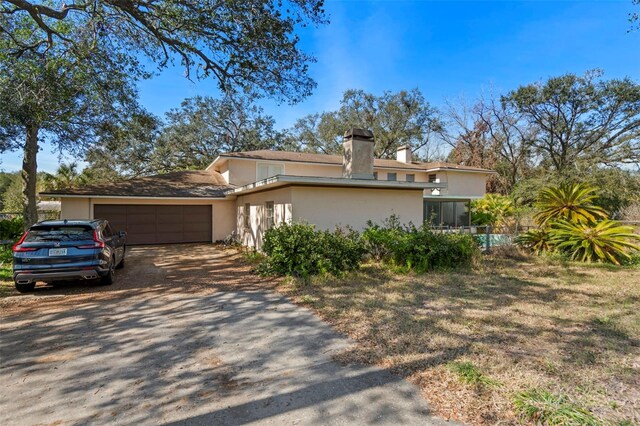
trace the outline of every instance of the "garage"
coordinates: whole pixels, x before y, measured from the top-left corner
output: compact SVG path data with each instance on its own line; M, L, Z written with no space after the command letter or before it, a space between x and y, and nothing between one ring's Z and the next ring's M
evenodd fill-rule
M93 218L107 219L111 223L114 230L118 231L123 230L127 232L127 244L154 244L204 242L212 242L212 205L143 205L95 204Z

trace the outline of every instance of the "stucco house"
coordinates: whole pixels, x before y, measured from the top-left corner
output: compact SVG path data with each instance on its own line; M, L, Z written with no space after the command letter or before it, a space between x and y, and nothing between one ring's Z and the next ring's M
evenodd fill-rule
M68 190L49 191L40 195L61 199L61 218L76 219L106 218L119 230L126 230L129 244L150 244L217 241L234 235L246 246L260 248L265 229L286 221L306 221L324 230L346 225L362 230L368 220L381 221L394 213L403 222L421 223L426 219L434 220L435 224L456 227L469 225L469 201L485 194L486 181L495 171L440 162L428 163L413 161L410 147L399 147L396 160L374 159L374 140L371 131L351 128L344 136L344 156L262 150L221 154L205 170L177 172L128 180L114 184L90 186Z

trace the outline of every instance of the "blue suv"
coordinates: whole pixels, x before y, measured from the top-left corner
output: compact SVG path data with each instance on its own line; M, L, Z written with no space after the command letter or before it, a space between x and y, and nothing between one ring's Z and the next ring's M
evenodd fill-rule
M105 286L114 282L114 269L123 267L126 248L126 232L114 232L107 220L50 220L39 222L31 226L13 247L13 277L16 289L20 292L28 292L34 289L37 281L51 282L60 280L99 279Z

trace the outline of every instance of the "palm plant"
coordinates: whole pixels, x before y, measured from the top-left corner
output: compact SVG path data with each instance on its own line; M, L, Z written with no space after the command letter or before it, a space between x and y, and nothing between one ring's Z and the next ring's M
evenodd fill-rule
M47 173L44 178L45 186L49 189L62 189L73 188L87 184L87 177L83 172L79 172L77 163L73 162L68 164L61 164L54 175Z
M475 200L471 202L471 215L472 223L479 225L504 226L508 220L515 215L515 210L513 202L509 197L498 194L487 193L483 198Z
M556 250L568 253L572 259L587 262L608 262L619 265L623 259L631 259L630 250L640 250L640 245L634 244L633 240L640 241L640 235L634 233L632 226L623 226L619 222L611 220L604 220L597 223L581 222L572 222L565 220L559 220L553 224L550 230L550 242Z
M545 252L551 252L554 248L548 228L534 228L536 229L531 229L521 234L515 239L515 243L532 251L537 255L539 255Z
M541 226L556 220L566 220L575 223L585 223L594 222L599 219L608 219L607 213L600 207L593 204L593 202L597 197L596 193L596 188L584 183L576 184L565 184L555 187L549 187L542 190L539 195L537 206L539 210L534 216L534 220Z

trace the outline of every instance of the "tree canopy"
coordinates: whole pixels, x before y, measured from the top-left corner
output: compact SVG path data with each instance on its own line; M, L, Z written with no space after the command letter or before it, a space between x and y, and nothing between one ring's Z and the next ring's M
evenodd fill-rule
M109 126L101 137L100 142L89 151L86 158L93 170L100 169L106 173L115 170L119 176L130 177L180 170L205 168L219 153L264 149L279 149L285 142L284 132L275 130L275 119L264 113L263 109L254 103L251 97L236 93L229 93L221 99L199 96L185 99L179 108L175 108L166 113L165 121L147 114L138 114L126 123Z
M53 49L82 50L85 39L115 54L127 56L127 60L137 62L139 57L144 57L162 69L178 59L185 70L186 75L199 78L214 77L223 91L234 88L261 93L280 100L296 102L310 94L315 84L307 74L308 64L314 60L299 48L299 38L294 32L301 26L325 23L323 0L293 0L287 3L277 0L251 0L237 1L203 0L190 2L171 0L128 1L122 0L87 1L79 0L69 3L50 0L5 0L0 5L0 33L6 44L7 53L17 58L34 53L50 55ZM140 61L138 70L143 69Z
M375 156L381 158L395 158L397 148L402 145L409 144L415 152L422 150L427 156L427 149L431 147L432 135L442 126L436 110L425 99L420 90L414 89L409 91L385 92L379 96L359 90L348 90L344 94L337 111L312 114L298 120L290 131L293 140L297 142L301 150L331 154L340 153L342 149L342 136L346 129L354 127L372 130L375 136Z
M522 114L529 123L537 129L536 135L531 141L531 147L548 167L564 175L576 167L590 167L594 165L618 165L626 163L637 164L640 160L640 86L629 78L606 80L601 79L603 73L596 70L588 72L583 76L571 74L550 78L545 83L525 85L503 97L503 102Z

